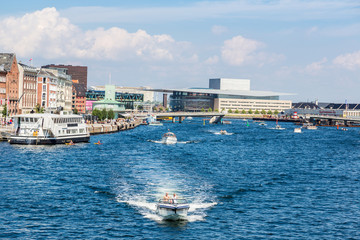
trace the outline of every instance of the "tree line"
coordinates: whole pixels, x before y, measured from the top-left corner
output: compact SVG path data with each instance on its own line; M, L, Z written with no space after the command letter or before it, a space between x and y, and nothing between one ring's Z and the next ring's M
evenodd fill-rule
M106 109L98 110L100 109L95 109L92 111L92 115L97 117L100 121L107 119L114 119L115 115L114 111L111 108L108 112Z

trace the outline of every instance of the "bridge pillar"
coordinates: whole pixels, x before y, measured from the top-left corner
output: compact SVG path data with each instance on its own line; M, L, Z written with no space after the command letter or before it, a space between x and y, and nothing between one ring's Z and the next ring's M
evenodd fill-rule
M183 123L182 122L185 118L186 117L181 117L180 115L179 119L179 123Z

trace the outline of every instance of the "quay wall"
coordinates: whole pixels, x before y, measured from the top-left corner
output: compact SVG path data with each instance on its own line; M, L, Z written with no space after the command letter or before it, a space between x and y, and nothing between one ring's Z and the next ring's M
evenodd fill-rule
M118 123L120 122L110 123L105 123L103 124L99 123L91 124L87 124L87 128L90 133L90 135L102 134L113 133L115 132L129 130L135 128L141 124L141 121L137 121L128 122L124 122Z

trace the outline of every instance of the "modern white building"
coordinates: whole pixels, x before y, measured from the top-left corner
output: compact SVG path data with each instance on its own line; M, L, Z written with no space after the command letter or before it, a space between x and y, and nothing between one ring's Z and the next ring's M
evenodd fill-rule
M172 89L154 89L154 91L166 93L173 93L170 96L170 106L173 111L201 111L202 109L207 110L209 109L228 112L229 110L234 111L238 110L240 111L244 110L261 111L263 110L268 111L278 111L280 112L285 110L291 108L292 102L289 100L280 100L280 96L294 95L293 94L272 92L270 91L255 91L250 89L250 79L215 78L213 79L209 79L209 88Z

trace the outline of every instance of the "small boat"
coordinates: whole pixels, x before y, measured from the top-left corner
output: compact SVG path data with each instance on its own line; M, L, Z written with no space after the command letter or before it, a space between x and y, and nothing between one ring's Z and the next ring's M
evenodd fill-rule
M301 133L302 132L301 128L295 128L294 131L294 133Z
M259 125L262 126L266 126L267 124L263 122L260 122Z
M154 122L149 122L149 124L147 125L152 126L164 126L162 125L164 124L159 121L152 121Z
M170 132L165 133L162 137L161 143L162 142L164 144L176 144L177 142L177 138L175 134L169 131Z
M282 128L280 125L276 125L275 129L278 130L284 130L286 128Z
M318 127L313 125L310 123L306 123L308 124L303 124L303 127L309 130L316 130L317 128Z
M71 142L67 142L69 143L65 143L65 145L75 145L75 143Z
M104 143L98 142L93 143L97 145L102 145Z
M175 221L182 220L186 220L187 214L190 207L190 206L185 199L167 200L163 200L161 199L156 205L156 213L161 216L162 216L164 220L170 220Z

